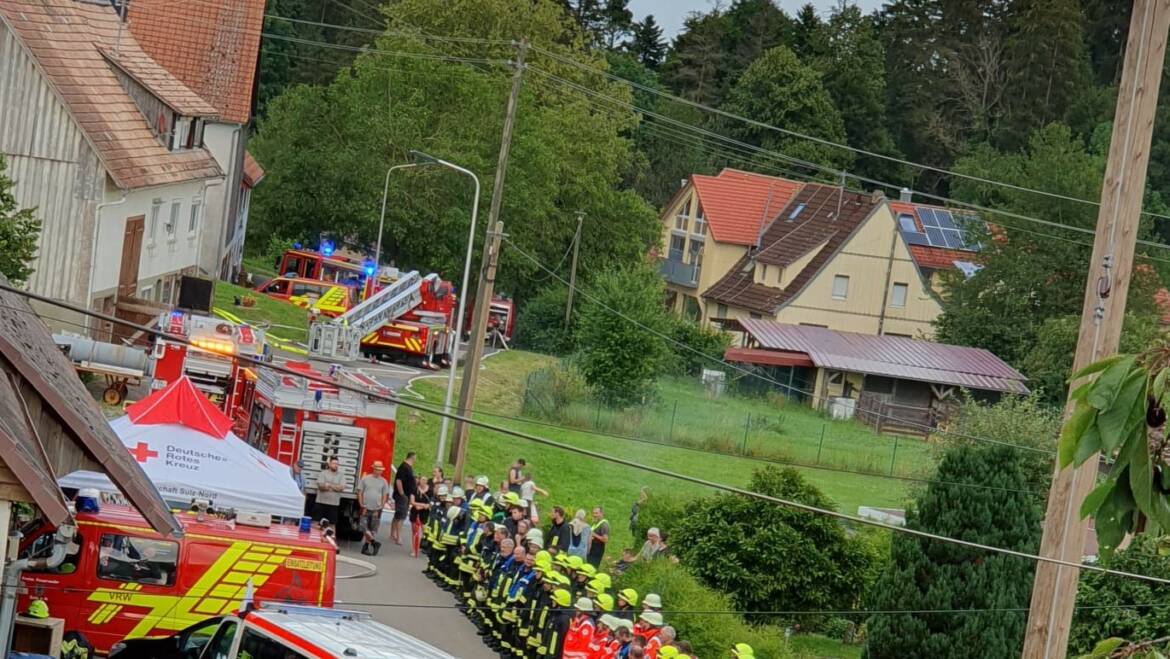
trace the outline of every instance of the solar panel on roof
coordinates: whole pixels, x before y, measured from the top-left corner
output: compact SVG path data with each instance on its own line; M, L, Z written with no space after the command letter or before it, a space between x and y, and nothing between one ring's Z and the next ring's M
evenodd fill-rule
M930 244L925 234L915 231L913 232L903 232L903 235L909 245L929 246Z
M957 229L941 229L945 239L947 247L954 249L965 249L965 241L962 232Z
M940 227L944 229L958 229L950 212L946 210L935 210L934 215Z
M946 240L941 229L935 226L925 226L925 232L931 245L937 247L946 247Z
M935 219L933 210L926 208L918 208L918 213L924 227L938 227L938 223Z

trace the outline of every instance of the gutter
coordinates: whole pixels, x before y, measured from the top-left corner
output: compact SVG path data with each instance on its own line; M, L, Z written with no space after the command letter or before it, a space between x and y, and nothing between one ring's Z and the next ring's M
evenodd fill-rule
M98 256L96 252L101 221L101 212L106 208L124 203L127 199L129 190L122 188L122 195L120 199L114 201L98 203L95 208L93 233L90 250L91 260L88 283L88 290L85 302L86 308L92 308L93 296L95 292L94 279L96 268L96 263ZM87 316L85 325L88 331L92 331L93 316Z

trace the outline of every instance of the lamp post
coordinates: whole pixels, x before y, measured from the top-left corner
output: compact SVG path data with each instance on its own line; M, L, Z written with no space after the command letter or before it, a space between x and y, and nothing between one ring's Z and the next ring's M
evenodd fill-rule
M462 277L456 321L454 341L451 352L452 360L448 372L447 384L443 407L445 414L442 419L435 464L441 464L446 448L446 443L449 426L449 417L454 391L456 370L462 334L473 249L475 231L480 193L480 183L478 177L468 169L412 149L411 154L415 165L437 164L469 176L474 181L474 191L464 268Z
M398 169L414 168L426 163L412 162L391 166L386 172L378 233L376 243L374 258L375 271L374 276L377 277L380 272L380 254L383 230L386 211L390 174Z

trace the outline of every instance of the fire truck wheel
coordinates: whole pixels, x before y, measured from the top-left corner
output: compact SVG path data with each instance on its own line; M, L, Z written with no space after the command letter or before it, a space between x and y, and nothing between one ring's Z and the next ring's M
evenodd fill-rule
M116 385L111 385L104 390L103 395L103 400L107 405L116 406L120 404L124 398L124 393L123 388Z

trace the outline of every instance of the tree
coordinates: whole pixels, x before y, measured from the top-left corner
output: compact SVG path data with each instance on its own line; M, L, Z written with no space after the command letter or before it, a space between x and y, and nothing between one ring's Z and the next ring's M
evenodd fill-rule
M580 351L580 370L600 401L612 406L620 407L643 402L652 392L655 380L664 368L670 355L664 335L669 331L669 317L662 304L664 297L663 283L657 272L644 265L606 271L595 278L592 290L593 300L582 300L577 313L577 344Z
M821 74L811 67L801 63L789 47L779 46L768 51L749 66L733 87L724 106L729 112L772 126L840 143L846 140L844 121L823 84ZM724 120L725 130L737 138L768 150L815 163L841 168L853 161L849 152L770 129L732 120Z
M1002 609L1028 608L1034 567L1031 561L906 534L893 535L890 562L870 592L866 607L878 610L969 610L967 614L875 614L867 620L865 659L900 659L904 657L997 658L1019 655L1026 622L1025 615L1004 615ZM964 445L949 448L938 466L935 482L930 483L907 512L906 527L936 534L1034 554L1039 545L1044 491L1036 480L1035 458L1015 447Z
M996 143L1007 149L1015 149L1023 144L1032 129L1063 118L1076 100L1090 84L1091 78L1088 59L1085 54L1081 12L1079 0L1014 0L1009 11L1010 34L1005 41L1005 71L1006 105L1004 120L997 130Z
M429 33L506 40L529 38L535 45L603 69L606 61L582 48L583 39L552 0L400 0L388 16L390 31L377 39L377 51L364 54L326 86L294 86L272 102L252 146L270 174L253 199L253 232L311 242L324 233L367 250L375 243L387 168L410 161L410 150L419 149L472 169L484 183L480 209L488 208L509 84L498 69L437 60L433 42L408 36L421 29ZM537 288L539 267L511 246L546 264L557 264L574 237L576 210L586 212L580 256L587 273L638 261L660 236L655 211L626 185L632 161L629 134L638 123L635 113L596 109L579 93L530 75L522 89L502 209L510 239L502 254L498 288L515 296L520 302ZM463 269L471 189L468 179L438 166L391 173L382 251L384 263L453 275ZM618 99L631 99L629 87L621 83L604 81L574 67L545 64L559 76ZM506 45L484 55L514 57L515 50ZM420 53L428 58L398 56L392 53Z
M18 285L23 283L35 272L31 265L35 257L42 223L35 215L35 208L19 208L14 195L15 182L7 175L7 163L4 154L0 153L0 272L11 284Z
M1073 360L1080 324L1080 314L1050 318L1040 326L1034 347L1021 363L1021 370L1029 378L1029 385L1032 389L1041 391L1046 402L1055 406L1062 405L1067 397L1068 379L1072 372ZM1164 329L1157 315L1136 315L1132 313L1126 315L1118 353L1138 353L1147 349L1164 334Z
M876 557L869 544L857 537L851 537L835 519L783 506L767 504L737 495L721 494L691 502L667 542L684 565L704 583L728 594L737 610L748 612L791 610L840 610L854 608L867 585L867 577ZM748 489L754 492L823 508L833 508L832 502L793 469L769 467L754 472ZM776 615L757 613L746 616L756 622L780 619Z
M970 278L950 272L941 314L936 320L937 338L943 342L984 348L1019 368L1038 345L1041 328L1051 318L1080 314L1083 300L1085 270L1092 247L1076 234L1060 229L1035 227L1011 216L991 214L980 218L998 228L976 239L983 245L979 257L984 267ZM956 169L963 173L1063 194L1073 198L1090 199L1098 197L1107 146L1100 138L1088 146L1074 136L1067 126L1053 124L1033 133L1024 152L1001 153L985 145L974 149L972 154L956 163ZM1039 217L1061 224L1089 229L1095 225L1096 208L1082 203L1050 198L1019 190L966 180L955 183L954 194L957 198L1007 212ZM1140 315L1153 313L1153 294L1157 287L1156 274L1148 268L1137 268L1129 297L1130 312Z
M634 23L632 14L628 8L629 0L560 0L572 19L586 35L590 43L612 50L618 46L623 38L629 34Z
M791 43L791 47L799 57L810 59L824 54L824 24L819 15L815 6L811 2L802 5L795 18Z
M634 24L632 40L628 44L627 50L639 63L651 70L655 70L663 63L667 50L667 45L663 37L663 30L657 23L653 15L648 15L640 22Z
M675 93L688 99L702 104L715 105L721 99L723 91L723 74L726 55L723 44L727 26L720 9L716 8L707 14L691 13L684 21L683 31L675 38L662 67L662 79Z
M825 87L840 111L849 145L867 151L888 155L898 155L888 127L886 109L885 59L884 48L873 20L864 16L856 5L848 5L841 9L835 10L826 24L819 28L820 44L808 47L811 56L803 56L821 72ZM896 171L896 166L883 159L860 155L853 170L862 175L887 180L901 180L906 174Z
M565 310L567 302L567 287L557 282L552 282L527 299L519 310L516 325L517 330L514 342L516 346L540 353L552 355L569 355L573 350L573 338L572 325L566 327L564 321Z
M1142 640L1160 638L1170 635L1170 586L1137 579L1121 578L1096 572L1085 572L1081 574L1077 597L1077 607L1070 635L1069 648L1077 653L1090 651L1099 640L1110 637L1118 637ZM1145 534L1138 534L1126 549L1115 554L1108 566L1112 569L1164 579L1170 579L1170 563L1166 557L1169 547L1165 538L1159 538Z
M607 0L602 13L603 17L603 24L601 31L603 41L609 50L616 50L624 38L630 35L635 25L632 13L628 7L629 0Z

